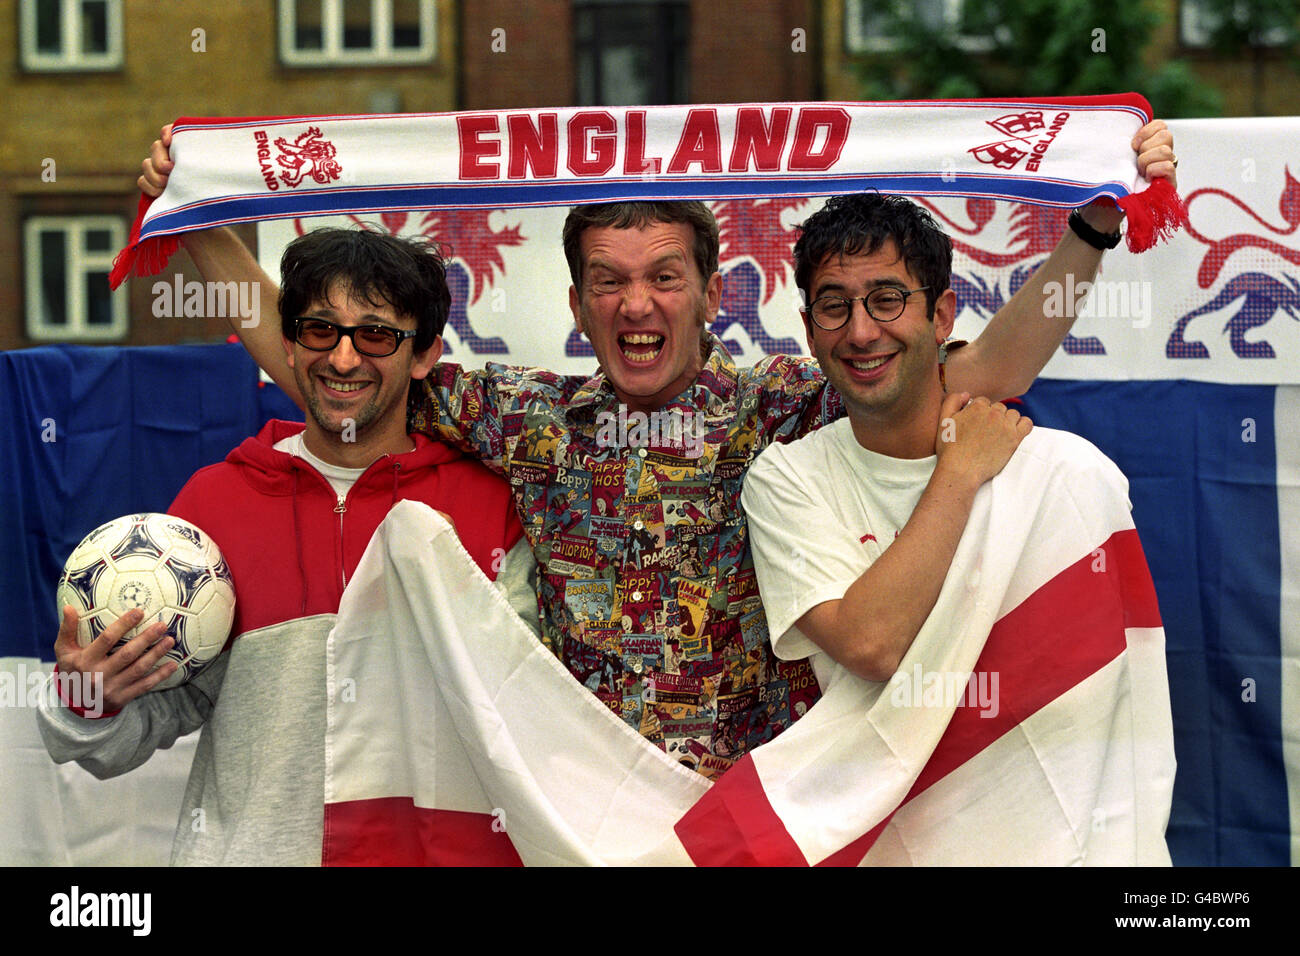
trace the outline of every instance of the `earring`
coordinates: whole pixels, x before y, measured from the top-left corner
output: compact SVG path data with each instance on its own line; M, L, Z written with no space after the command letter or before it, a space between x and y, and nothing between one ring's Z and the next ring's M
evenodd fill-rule
M938 368L941 388L944 393L947 393L945 371L945 366L948 356L948 349L946 340L938 343Z

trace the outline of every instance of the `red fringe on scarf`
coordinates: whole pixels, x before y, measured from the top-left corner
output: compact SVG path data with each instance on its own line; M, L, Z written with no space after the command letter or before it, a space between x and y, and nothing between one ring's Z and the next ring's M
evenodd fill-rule
M1169 238L1179 229L1189 225L1186 207L1168 179L1158 178L1143 192L1130 194L1118 200L1118 205L1126 213L1126 230L1127 246L1131 252L1140 253Z
M136 218L133 224L128 243L115 258L109 276L110 289L117 289L129 275L150 276L160 273L180 245L180 237L173 235L153 237L140 241L140 232L145 214L154 198L142 194L139 201Z

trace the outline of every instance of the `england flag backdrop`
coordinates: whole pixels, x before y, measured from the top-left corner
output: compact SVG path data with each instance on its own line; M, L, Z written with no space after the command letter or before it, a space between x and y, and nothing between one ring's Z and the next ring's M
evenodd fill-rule
M1034 421L1080 433L1114 459L1130 480L1135 519L1153 574L1165 627L1178 769L1168 839L1175 864L1286 865L1300 857L1300 624L1300 242L1300 185L1289 171L1300 132L1298 120L1226 120L1173 123L1181 156L1180 189L1189 206L1192 229L1143 257L1111 252L1094 290L1064 286L1050 307L1077 309L1075 330L1023 403ZM53 347L0 354L0 389L11 412L0 421L0 473L18 498L0 517L0 595L18 617L0 640L0 863L157 863L166 859L194 740L183 741L130 775L107 783L50 762L35 730L29 690L49 668L57 622L53 590L62 562L83 534L107 519L138 510L163 510L192 471L218 459L268 418L299 415L273 386L264 386L240 347L229 345L136 349ZM472 367L491 362L538 364L573 373L593 371L595 359L567 316L567 272L558 242L563 209L392 212L374 220L376 228L432 236L448 247L454 312L446 335L450 359ZM724 307L714 327L743 365L771 352L805 351L788 261L796 223L817 205L809 200L731 201L714 204L723 230ZM956 244L954 284L963 308L957 334L970 339L1043 258L1064 229L1063 211L983 200L930 202ZM327 220L282 220L260 226L263 262L274 275L279 250L292 236Z

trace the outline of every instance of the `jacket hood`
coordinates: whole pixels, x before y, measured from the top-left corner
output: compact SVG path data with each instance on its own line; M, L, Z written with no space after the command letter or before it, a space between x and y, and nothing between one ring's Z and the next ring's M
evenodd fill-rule
M246 439L226 456L227 463L239 468L252 487L267 495L290 495L295 492L296 478L300 472L317 473L306 461L274 449L273 444L306 430L304 423L271 419L256 435ZM463 453L448 445L433 441L423 434L413 433L411 437L416 446L413 451L397 455L381 455L357 481L367 481L376 469L389 475L393 464L401 464L400 473L410 474L423 467L440 465L461 458Z

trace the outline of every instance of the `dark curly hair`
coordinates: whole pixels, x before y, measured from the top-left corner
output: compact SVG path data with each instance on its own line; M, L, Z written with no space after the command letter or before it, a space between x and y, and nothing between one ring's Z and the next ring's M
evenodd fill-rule
M294 322L316 302L325 301L332 286L341 282L353 296L375 305L388 304L399 314L412 317L418 322L413 351L417 353L429 348L444 328L450 309L450 293L447 285L445 263L436 244L423 239L401 238L374 230L328 228L311 231L291 242L282 255L279 306L283 334L287 339L294 340Z
M952 263L952 247L949 239L929 212L904 197L868 192L831 198L803 224L801 234L794 247L795 280L806 302L810 301L813 273L832 255L874 254L886 240L893 240L907 269L926 287L927 314L932 320L938 296L949 287Z

